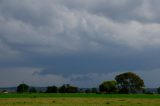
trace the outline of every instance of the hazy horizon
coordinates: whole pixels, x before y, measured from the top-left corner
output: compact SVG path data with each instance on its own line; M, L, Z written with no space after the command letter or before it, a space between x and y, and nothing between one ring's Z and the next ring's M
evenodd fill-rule
M106 80L114 80L115 75L125 72L131 71L139 75L145 82L146 87L159 87L160 85L160 39L160 17L159 13L160 9L160 0L0 0L0 87L16 86L22 82L24 82L30 85L39 86L60 85L68 83L81 87L97 87L102 82Z

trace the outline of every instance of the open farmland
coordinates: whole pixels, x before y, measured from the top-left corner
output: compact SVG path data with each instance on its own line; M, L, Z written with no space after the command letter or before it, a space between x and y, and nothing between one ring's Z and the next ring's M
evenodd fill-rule
M0 106L160 106L160 96L158 95L123 95L117 94L113 95L95 94L1 94L0 97Z

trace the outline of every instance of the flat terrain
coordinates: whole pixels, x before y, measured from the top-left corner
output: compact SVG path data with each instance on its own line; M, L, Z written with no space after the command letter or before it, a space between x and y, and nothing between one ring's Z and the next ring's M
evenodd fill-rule
M125 95L115 94L111 95L103 94L0 94L0 106L160 106L160 95Z

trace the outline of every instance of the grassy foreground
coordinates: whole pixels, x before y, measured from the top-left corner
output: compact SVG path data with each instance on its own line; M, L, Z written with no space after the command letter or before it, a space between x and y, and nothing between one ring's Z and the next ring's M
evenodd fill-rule
M0 94L0 106L160 106L160 95L125 95L115 94L111 95L101 94Z

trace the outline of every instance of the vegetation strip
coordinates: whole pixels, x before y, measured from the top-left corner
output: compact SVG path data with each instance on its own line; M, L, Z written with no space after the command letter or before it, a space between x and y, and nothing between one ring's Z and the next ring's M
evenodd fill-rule
M158 95L154 94L155 95L149 94L86 94L82 93L81 95L81 93L69 94L62 94L58 93L54 94L41 93L29 94L25 93L27 94L0 94L0 98L65 98L63 97L76 98L74 97L79 98L79 97L82 98L142 98L146 99L144 98L160 99L160 95L156 94Z

